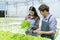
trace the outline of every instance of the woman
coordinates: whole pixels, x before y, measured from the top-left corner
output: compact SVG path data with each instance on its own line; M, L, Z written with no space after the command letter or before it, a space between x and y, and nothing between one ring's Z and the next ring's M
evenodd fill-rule
M40 19L36 11L35 7L31 6L29 9L29 13L28 16L26 16L25 20L29 20L31 24L30 28L30 32L31 31L35 30L39 28L39 23ZM37 36L37 34L35 33L30 34L33 36ZM27 29L26 34L30 33Z

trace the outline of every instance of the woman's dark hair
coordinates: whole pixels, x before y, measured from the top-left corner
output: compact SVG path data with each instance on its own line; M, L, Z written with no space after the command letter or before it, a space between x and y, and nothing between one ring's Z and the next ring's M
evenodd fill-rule
M45 5L47 4L43 4L39 6L39 10L41 11L45 11L45 9L48 13L49 11L49 6Z
M29 9L29 11L34 11L34 17L38 17L40 19L36 11L35 7L31 6ZM29 15L30 17L30 14Z

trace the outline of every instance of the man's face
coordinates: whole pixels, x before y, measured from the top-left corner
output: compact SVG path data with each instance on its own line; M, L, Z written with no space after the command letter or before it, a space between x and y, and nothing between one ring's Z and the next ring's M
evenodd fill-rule
M48 11L40 11L40 12L42 16L46 16L46 12Z

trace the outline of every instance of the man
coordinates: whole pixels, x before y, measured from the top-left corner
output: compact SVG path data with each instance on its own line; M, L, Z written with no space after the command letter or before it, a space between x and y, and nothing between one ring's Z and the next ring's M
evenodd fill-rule
M51 38L49 39L54 40L54 36L56 32L56 30L57 26L56 28L57 23L56 18L55 20L54 16L52 16L49 12L49 6L45 5L47 4L42 4L39 8L39 10L41 14L44 18L42 19L41 30L35 30L34 32L38 34L41 34L42 37Z

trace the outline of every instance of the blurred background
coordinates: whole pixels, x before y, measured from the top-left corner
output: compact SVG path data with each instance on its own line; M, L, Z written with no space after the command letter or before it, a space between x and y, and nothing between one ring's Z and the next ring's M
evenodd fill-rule
M50 7L50 11L52 15L53 14L56 18L59 18L60 16L59 17L60 11L60 7L59 3L60 5L60 0L0 0L0 13L1 15L0 16L7 17L14 17L15 19L15 17L19 18L23 18L24 17L28 14L28 10L30 6L35 6L38 12L38 7L40 6L40 5L45 3L46 4ZM38 13L38 14L39 14L40 13ZM24 14L24 15L23 16L23 14Z

